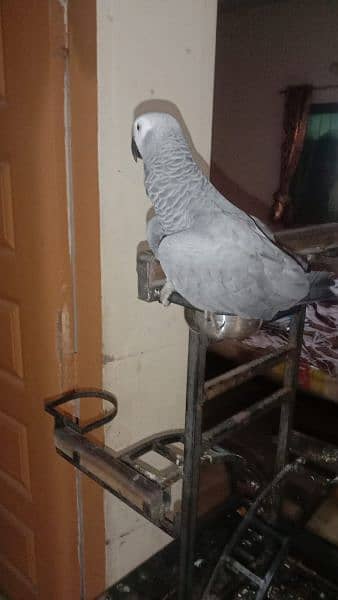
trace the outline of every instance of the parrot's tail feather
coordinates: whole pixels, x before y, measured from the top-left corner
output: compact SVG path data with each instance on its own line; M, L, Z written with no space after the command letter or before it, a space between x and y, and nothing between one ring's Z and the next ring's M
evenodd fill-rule
M308 295L299 303L301 304L310 302L327 301L333 300L337 298L338 294L338 282L336 282L333 274L328 272L319 272L313 271L308 274L308 277L310 285L310 289Z
M313 271L308 273L308 277L310 284L310 289L317 287L329 287L335 285L335 281L334 274L324 271Z

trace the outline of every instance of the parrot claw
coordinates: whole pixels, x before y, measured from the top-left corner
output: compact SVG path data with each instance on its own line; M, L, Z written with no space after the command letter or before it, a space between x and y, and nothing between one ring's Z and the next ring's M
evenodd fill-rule
M175 290L173 283L169 280L168 279L162 288L160 294L160 301L162 305L166 307L170 305L170 297L171 295Z

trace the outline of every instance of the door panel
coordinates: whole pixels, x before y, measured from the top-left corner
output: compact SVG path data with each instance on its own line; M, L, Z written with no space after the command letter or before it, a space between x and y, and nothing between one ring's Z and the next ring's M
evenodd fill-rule
M0 434L1 444L6 448L10 448L11 452L2 452L0 458L0 471L2 478L7 480L11 484L13 488L16 488L19 495L23 495L31 500L31 486L30 479L29 462L28 458L29 452L27 437L27 428L20 423L0 410Z
M0 438L0 587L11 599L76 600L80 598L75 477L72 468L55 454L51 419L44 413L44 399L76 385L73 346L72 274L69 251L65 161L64 108L65 31L63 2L52 0L1 0L0 66Z
M15 249L14 231L13 210L11 187L11 177L10 166L8 162L4 162L0 164L0 246L6 248ZM1 72L0 74L0 82L1 80Z

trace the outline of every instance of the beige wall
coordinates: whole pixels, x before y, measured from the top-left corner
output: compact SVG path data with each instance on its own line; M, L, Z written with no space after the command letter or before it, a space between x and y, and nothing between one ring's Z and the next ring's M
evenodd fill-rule
M268 210L261 210L258 198L268 207L278 184L284 96L277 93L286 86L307 83L316 85L338 84L338 75L330 72L329 68L332 62L338 61L338 2L333 0L294 0L257 7L252 6L235 11L223 12L217 36L214 129L212 158L215 165L213 169L215 180L225 193L231 194L244 207L263 216ZM328 92L315 92L313 101L338 101L338 90Z
M105 364L103 374L104 386L114 392L119 402L119 415L107 431L107 443L114 447L122 447L147 435L168 428L182 426L184 417L187 331L181 309L174 307L166 309L156 304L148 305L138 300L135 256L138 242L145 238L145 220L150 204L144 192L142 162L135 164L130 154L130 135L134 110L141 101L153 100L152 109L156 107L158 98L173 102L181 112L197 148L208 163L210 156L215 38L217 0L98 0L99 167L101 210L101 228L103 331ZM106 501L107 552L107 582L117 579L170 539L107 494Z

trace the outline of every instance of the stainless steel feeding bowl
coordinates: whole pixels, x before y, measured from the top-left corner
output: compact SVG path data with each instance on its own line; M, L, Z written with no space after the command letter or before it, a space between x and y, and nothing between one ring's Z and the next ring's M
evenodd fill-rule
M241 340L249 337L259 330L263 321L258 319L249 319L240 317L236 315L218 314L212 315L212 318L208 318L206 314L202 311L185 308L184 313L186 321L190 328L197 332L202 332L206 334L208 338L216 341L220 341L226 338Z

